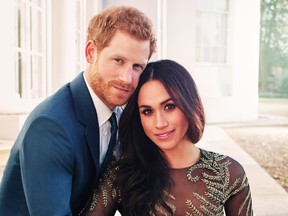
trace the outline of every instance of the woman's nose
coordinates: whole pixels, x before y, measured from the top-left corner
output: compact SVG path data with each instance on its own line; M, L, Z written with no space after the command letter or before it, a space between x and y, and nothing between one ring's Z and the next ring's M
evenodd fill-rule
M163 128L167 126L168 124L168 122L164 115L160 113L159 112L156 116L156 127L159 128Z

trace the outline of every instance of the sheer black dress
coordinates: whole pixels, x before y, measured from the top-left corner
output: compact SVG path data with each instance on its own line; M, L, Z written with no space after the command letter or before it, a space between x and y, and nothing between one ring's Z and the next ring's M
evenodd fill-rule
M231 216L249 216L253 215L251 194L247 177L243 168L237 161L228 156L200 149L201 156L199 161L190 167L178 169L171 169L170 174L174 183L169 191L165 191L165 201L173 211L175 216L196 216L200 215L207 216L218 216L222 215ZM114 169L108 169L101 181L98 188L95 189L93 196L83 212L84 215L95 216L97 215L106 216L104 215L113 216L117 209L121 214L121 192L112 186L115 179L115 166ZM171 215L160 205L156 205L157 215Z

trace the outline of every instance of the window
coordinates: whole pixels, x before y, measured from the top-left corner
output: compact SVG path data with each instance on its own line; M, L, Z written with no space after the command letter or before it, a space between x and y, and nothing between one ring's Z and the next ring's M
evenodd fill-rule
M213 63L218 63L222 64L226 63L227 33L228 2L228 0L196 0L196 58L196 62Z
M46 97L46 76L47 72L46 63L46 26L47 28L46 19L46 0L16 0L16 31L17 35L16 42L16 90L22 99L36 99Z

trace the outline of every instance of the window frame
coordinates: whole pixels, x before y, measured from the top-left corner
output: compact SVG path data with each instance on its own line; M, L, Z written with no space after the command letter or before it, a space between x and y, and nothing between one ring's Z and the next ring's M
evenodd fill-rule
M229 0L225 0L226 2L224 8L226 7L226 9L214 8L211 7L211 4L207 4L203 3L203 0L196 0L195 19L195 56L195 62L198 63L219 64L224 65L228 63L228 57L227 53L228 49L228 39L229 9ZM198 2L202 1L201 4ZM205 4L207 6L205 9ZM213 25L214 19L215 21ZM219 3L222 1L220 0Z
M47 31L48 27L47 18L47 0L17 0L15 6L16 25L15 26L16 33L15 48L15 81L16 91L21 99L40 99L47 96L47 79L48 75L47 64Z

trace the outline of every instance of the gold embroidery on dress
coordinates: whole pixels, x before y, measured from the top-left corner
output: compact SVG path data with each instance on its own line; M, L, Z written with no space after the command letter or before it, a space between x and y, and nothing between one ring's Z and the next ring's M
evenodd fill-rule
M202 215L201 211L206 214L203 215L209 215L213 216L218 215L224 215L223 209L223 205L229 198L232 194L236 194L243 188L248 186L248 182L246 176L245 177L246 181L239 185L240 179L236 179L231 185L230 178L230 174L229 165L232 163L228 160L221 163L219 162L226 158L226 156L206 151L201 151L204 156L201 160L203 163L196 164L188 169L187 174L187 179L192 182L197 182L201 179L202 182L206 185L207 191L205 192L206 198L197 193L193 194L196 199L202 203L200 206L201 212L194 206L191 200L186 200L187 207L192 210L189 214L187 211L186 215ZM194 171L198 169L208 170L212 171L211 175L206 172L201 173L202 178L197 175L193 176ZM242 205L246 207L247 203L244 203ZM240 186L238 190L236 186ZM248 199L249 201L249 196L245 197ZM217 206L212 203L217 203ZM211 201L207 200L208 197ZM241 212L241 209L238 210Z
M234 165L238 169L242 168L226 156L200 149L201 153L201 157L198 163L190 167L186 171L186 177L190 183L186 185L189 189L189 184L195 184L193 187L203 187L204 191L201 189L198 193L196 189L190 196L188 191L186 201L182 207L182 210L186 216L224 216L224 205L229 198L246 189L246 196L244 201L237 206L236 212L240 215L245 215L249 216L253 215L251 193L250 191L247 177L242 175L243 173L241 169L239 172L239 177L231 172ZM112 197L112 202L116 202L121 205L121 191L117 188L113 188L113 183L116 179L115 172L118 167L108 170L100 181L99 191L95 191L93 195L92 203L90 203L90 210L94 209L97 203L101 199L105 208L107 208L108 203ZM181 200L180 197L177 203L177 197L173 194L173 190L171 191L164 190L164 196L166 204L170 207L173 212L173 215L177 214L176 204ZM155 209L159 215L168 216L170 215L164 207L157 202ZM177 180L181 180L180 176ZM151 211L150 215L154 215Z

